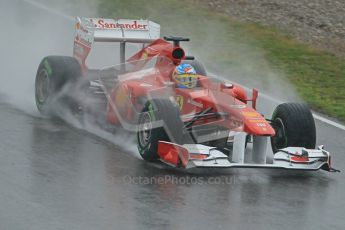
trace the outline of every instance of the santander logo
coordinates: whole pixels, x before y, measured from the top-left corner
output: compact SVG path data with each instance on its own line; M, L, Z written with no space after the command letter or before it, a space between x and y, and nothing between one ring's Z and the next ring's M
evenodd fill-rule
M134 20L120 20L118 21L114 20L96 19L96 21L94 21L95 27L101 29L117 29L136 30L148 30L148 25L145 23L139 23L138 21Z

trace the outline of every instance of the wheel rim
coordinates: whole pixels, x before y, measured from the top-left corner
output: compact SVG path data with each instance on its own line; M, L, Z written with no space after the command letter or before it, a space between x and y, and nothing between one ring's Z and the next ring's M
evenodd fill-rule
M37 102L40 104L42 104L48 99L49 95L49 77L47 71L44 69L42 69L39 73L37 77L36 84L36 94Z
M146 147L150 142L151 137L152 133L152 122L150 114L147 112L146 112L142 114L139 121L139 130L138 134L139 144L141 147Z
M276 133L276 134L273 138L273 143L276 150L287 147L287 138L284 124L282 120L283 119L277 118L274 121L274 126Z

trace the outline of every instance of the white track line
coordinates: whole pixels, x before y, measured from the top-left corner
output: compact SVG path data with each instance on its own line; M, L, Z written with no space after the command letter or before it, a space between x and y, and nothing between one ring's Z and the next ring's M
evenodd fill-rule
M325 123L335 127L341 129L345 131L345 126L338 123L329 119L328 119L316 114L313 111L313 117L318 120ZM265 98L278 104L283 103L285 102L276 99L272 97L261 93L261 97Z
M40 9L41 9L71 21L75 20L74 19L74 17L64 14L54 9L48 7L44 5L31 0L22 0L25 2ZM320 121L340 129L345 131L345 126L333 121L313 113L314 118ZM266 99L278 104L283 103L283 101L276 99L268 95L261 93L260 92L260 96ZM247 87L244 86L245 89L250 91L251 89ZM237 83L233 82L236 84L239 84Z
M340 124L336 122L323 117L318 115L314 113L313 114L314 118L320 121L328 124L337 128L341 129L345 131L345 126Z

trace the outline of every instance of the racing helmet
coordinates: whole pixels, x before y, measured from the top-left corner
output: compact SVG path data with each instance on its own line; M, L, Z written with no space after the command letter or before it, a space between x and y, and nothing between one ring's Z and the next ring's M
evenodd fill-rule
M194 88L197 86L198 79L198 75L197 75L195 70L193 66L189 64L184 63L179 65L175 68L173 73L172 76L173 79L176 83L176 87L179 88L185 88L189 89Z

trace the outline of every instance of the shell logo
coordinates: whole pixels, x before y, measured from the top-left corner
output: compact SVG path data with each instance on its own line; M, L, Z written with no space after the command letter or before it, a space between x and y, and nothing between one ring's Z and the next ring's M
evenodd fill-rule
M142 54L141 58L142 60L146 60L148 58L148 54L145 50Z
M127 97L126 90L122 87L120 87L117 91L115 97L115 101L117 106L122 107L124 107L127 103Z

